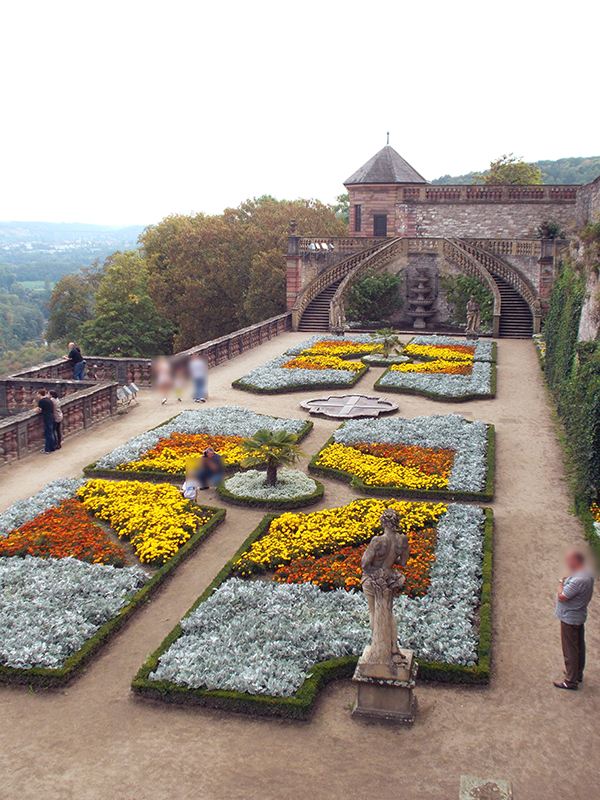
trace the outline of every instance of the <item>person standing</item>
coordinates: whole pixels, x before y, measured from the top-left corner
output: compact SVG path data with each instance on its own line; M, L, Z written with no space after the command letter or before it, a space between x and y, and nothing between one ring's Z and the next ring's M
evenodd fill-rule
M73 342L69 342L69 353L62 358L71 361L73 368L73 380L83 381L84 377L85 361L78 346Z
M41 413L44 427L45 448L39 452L46 453L50 453L55 451L54 424L54 406L45 389L40 389L36 391L37 403L36 413Z
M60 404L60 400L56 391L54 390L50 390L49 395L54 408L54 425L53 425L55 441L55 449L61 449L62 439L62 429L63 413Z
M207 393L207 365L205 359L198 354L193 354L189 361L189 370L193 385L193 396L196 403L206 401Z
M586 654L585 645L584 626L587 616L587 609L593 593L594 583L594 573L586 566L584 554L576 549L570 549L565 556L567 575L559 580L559 590L557 596L555 615L560 620L561 640L565 667L564 680L553 682L556 688L576 691L583 678Z

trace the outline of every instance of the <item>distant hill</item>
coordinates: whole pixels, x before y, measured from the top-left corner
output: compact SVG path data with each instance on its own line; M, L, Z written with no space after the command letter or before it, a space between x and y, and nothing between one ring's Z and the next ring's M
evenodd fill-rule
M600 156L593 157L580 157L564 158L552 161L546 160L534 162L545 174L544 183L549 185L562 184L584 184L596 178L600 173ZM477 173L471 172L458 176L445 175L430 182L433 184L446 185L472 184Z

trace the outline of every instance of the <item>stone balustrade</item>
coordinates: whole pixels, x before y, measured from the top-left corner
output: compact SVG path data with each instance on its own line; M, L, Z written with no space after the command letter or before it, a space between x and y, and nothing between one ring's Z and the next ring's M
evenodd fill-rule
M88 386L64 397L61 401L63 416L62 430L63 438L71 436L111 417L117 411L117 384L105 382L98 385ZM36 450L44 447L43 423L40 415L32 409L0 420L0 465L7 464Z
M563 185L559 186L545 185L522 186L510 185L495 186L477 185L469 185L443 186L431 186L409 187L404 188L404 199L408 201L433 203L440 202L484 202L506 203L535 202L576 203L579 186L575 185Z
M36 401L36 393L38 389L55 390L62 402L68 396L83 389L92 387L97 384L92 381L61 380L56 378L44 379L40 378L30 379L10 376L6 378L0 378L0 417L17 414L32 408Z

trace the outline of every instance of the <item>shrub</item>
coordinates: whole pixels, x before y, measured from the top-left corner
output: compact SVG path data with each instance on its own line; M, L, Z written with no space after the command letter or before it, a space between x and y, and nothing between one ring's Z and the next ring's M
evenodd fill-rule
M493 297L487 288L474 277L460 274L461 275L440 275L440 283L446 295L446 299L450 309L452 322L459 326L465 326L467 321L466 306L472 294L479 305L481 313L481 326L483 330L490 329L492 325L493 311Z
M345 313L348 320L355 321L365 324L371 321L378 321L386 318L402 305L399 290L401 280L399 276L377 271L372 269L366 272L352 283L347 297Z

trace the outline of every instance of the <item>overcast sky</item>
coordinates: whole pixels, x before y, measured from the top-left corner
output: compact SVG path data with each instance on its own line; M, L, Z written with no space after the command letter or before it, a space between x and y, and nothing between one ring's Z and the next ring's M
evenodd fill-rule
M279 198L314 197L330 202L343 190L343 181L385 144L386 130L391 132L391 144L427 179L485 168L491 159L510 151L529 160L600 154L600 112L597 102L599 6L597 2L508 1L342 2L327 0L228 2L193 0L103 0L3 3L1 14L0 220L88 221L106 224L152 223L171 213L216 212L267 192Z

